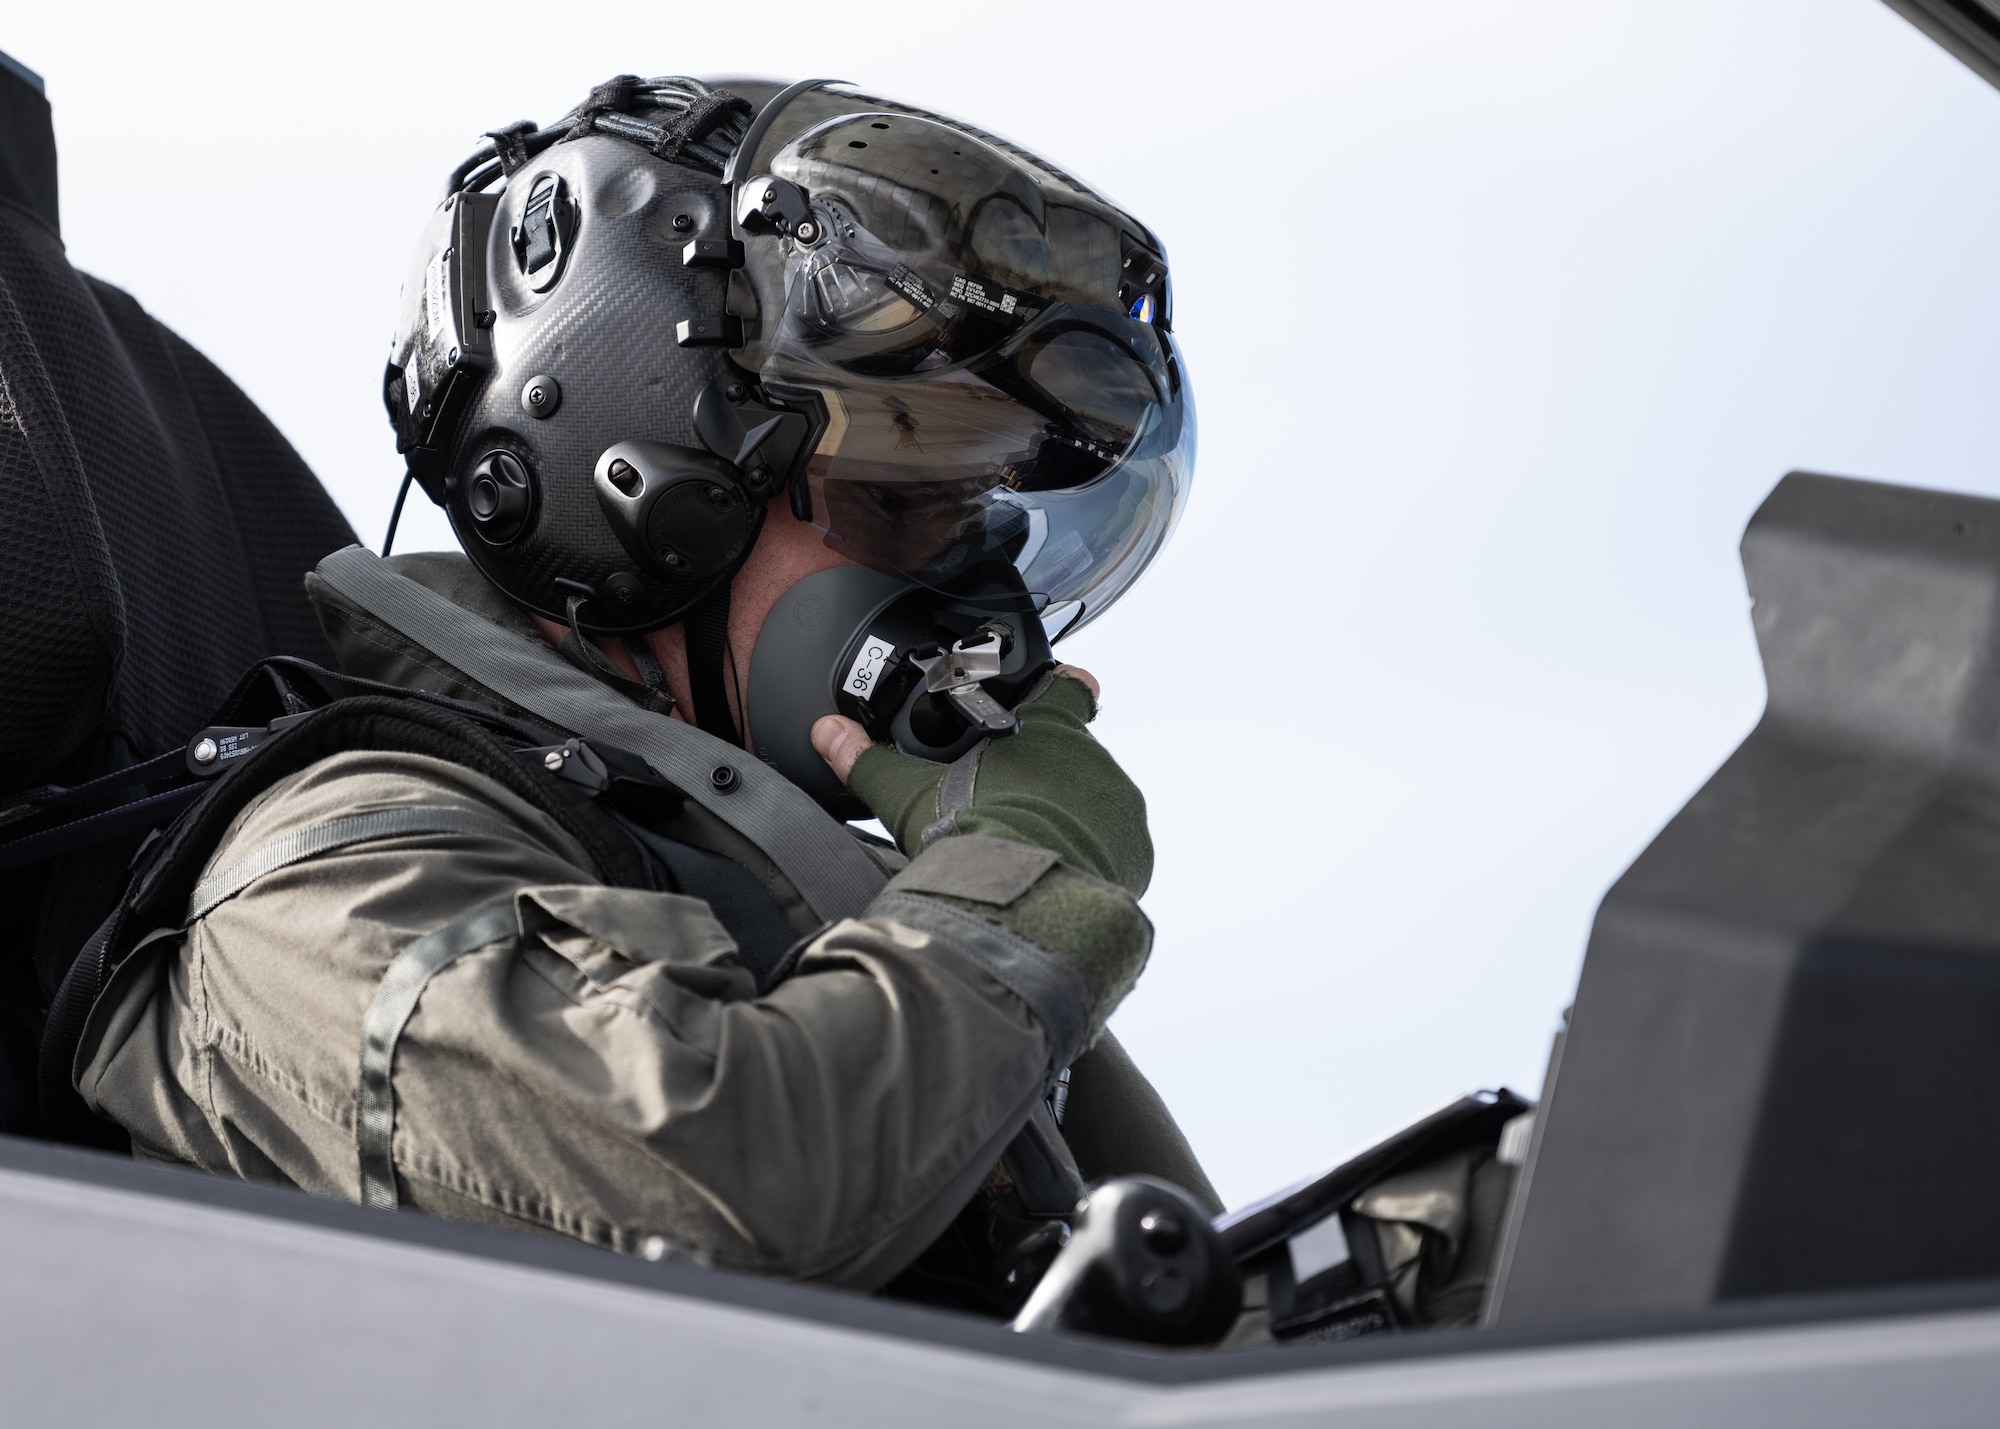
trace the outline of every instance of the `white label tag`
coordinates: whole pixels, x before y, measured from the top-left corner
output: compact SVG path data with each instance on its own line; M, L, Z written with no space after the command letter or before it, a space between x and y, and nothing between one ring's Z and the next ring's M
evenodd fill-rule
M896 651L892 643L871 635L865 639L842 686L845 691L865 700L872 694L876 682L883 668Z
M1351 1256L1339 1213L1335 1211L1321 1221L1289 1237L1289 1250L1295 1284L1303 1284L1317 1275L1345 1263Z
M448 248L435 255L427 269L425 289L425 321L427 330L435 341L443 330L448 292L446 266L450 253Z

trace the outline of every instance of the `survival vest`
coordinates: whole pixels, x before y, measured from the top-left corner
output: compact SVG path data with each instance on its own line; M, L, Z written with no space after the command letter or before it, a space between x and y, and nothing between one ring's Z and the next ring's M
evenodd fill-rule
M744 866L718 853L672 840L658 830L680 814L689 796L634 755L608 743L558 733L474 702L359 679L289 657L255 665L212 722L189 739L174 769L153 768L154 788L140 797L0 845L0 863L179 811L148 836L118 905L81 947L56 992L41 1042L38 1076L42 1134L55 1139L116 1150L129 1144L120 1128L93 1115L73 1087L73 1065L92 1013L128 961L150 956L156 929L184 927L255 877L342 845L305 839L246 870L203 876L233 820L265 789L331 755L357 749L407 752L445 760L490 778L569 832L587 852L595 874L608 884L687 894L704 900L738 945L738 960L765 990L781 979L812 936L798 937L766 887ZM891 1294L988 1314L1013 1314L1060 1246L1082 1183L1051 1104L1037 1112L1009 1145L1000 1164L943 1236L891 1288ZM393 810L356 816L348 842L425 830L384 826L415 811Z
M690 894L705 900L738 944L738 958L765 987L775 980L787 952L802 944L768 891L745 867L715 853L664 837L654 829L679 813L685 797L634 756L608 745L561 735L473 703L356 679L293 658L275 658L254 666L212 722L187 742L177 771L156 771L159 791L0 847L0 860L34 855L39 846L103 835L106 825L161 819L162 811L184 806L149 837L118 905L79 950L57 989L42 1039L38 1080L43 1134L66 1142L122 1146L122 1132L90 1114L71 1086L71 1064L91 1010L137 943L155 928L185 926L216 900L197 883L234 817L271 785L334 754L356 748L422 754L475 770L547 815L584 846L597 876L608 884ZM351 841L392 835L358 818ZM295 862L338 845L302 845L286 855Z

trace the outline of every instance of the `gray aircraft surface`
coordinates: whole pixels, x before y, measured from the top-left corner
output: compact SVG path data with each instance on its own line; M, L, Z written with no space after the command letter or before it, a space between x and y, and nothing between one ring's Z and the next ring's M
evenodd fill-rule
M2000 1418L2000 1157L1986 1123L2000 1096L2000 501L1796 472L1777 483L1740 546L1769 697L1759 725L1605 895L1538 1108L1504 1090L1471 1094L1342 1166L1202 1228L1120 1218L1119 1192L1095 1191L1017 1325L223 1181L42 1137L0 1136L0 1416L8 1423L956 1424L1405 1425L1986 1425ZM2000 87L2000 5L1983 0L1888 0L1980 75ZM0 305L0 439L44 398L13 344L42 300L9 268L0 277L30 297ZM1161 1297L1227 1300L1220 1343L1176 1350L1145 1342L1145 1314ZM41 159L0 153L0 177L33 195ZM0 512L27 472L0 441ZM13 553L70 535L19 521ZM116 498L98 491L107 550L120 552ZM1138 1325L1136 1340L1072 1332L1080 1323ZM59 496L58 458L40 454L34 471ZM188 356L192 407L214 411ZM145 577L121 565L128 603ZM0 1118L12 1093L0 1054ZM148 637L132 615L127 656Z

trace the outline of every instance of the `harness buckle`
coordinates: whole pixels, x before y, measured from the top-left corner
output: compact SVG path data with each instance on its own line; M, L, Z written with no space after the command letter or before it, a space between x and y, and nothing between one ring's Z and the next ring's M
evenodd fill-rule
M277 717L267 725L254 727L216 725L203 728L187 743L185 761L188 772L198 778L209 779L219 774L227 764L248 754L275 735L307 718L311 711Z

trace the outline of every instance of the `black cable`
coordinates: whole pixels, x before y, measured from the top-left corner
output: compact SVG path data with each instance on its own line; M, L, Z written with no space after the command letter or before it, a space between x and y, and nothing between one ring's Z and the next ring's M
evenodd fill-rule
M390 554L407 495L413 480L413 471L406 469L390 517L381 552L382 558L387 558Z
M453 170L446 183L446 193L456 192L465 187L469 175L482 165L490 162L497 164L498 144L490 140L483 144Z
M738 739L739 745L748 734L747 702L745 698L734 652L733 642L729 641L725 630L724 648L728 678L735 697L735 709L741 713L745 727L743 736Z

